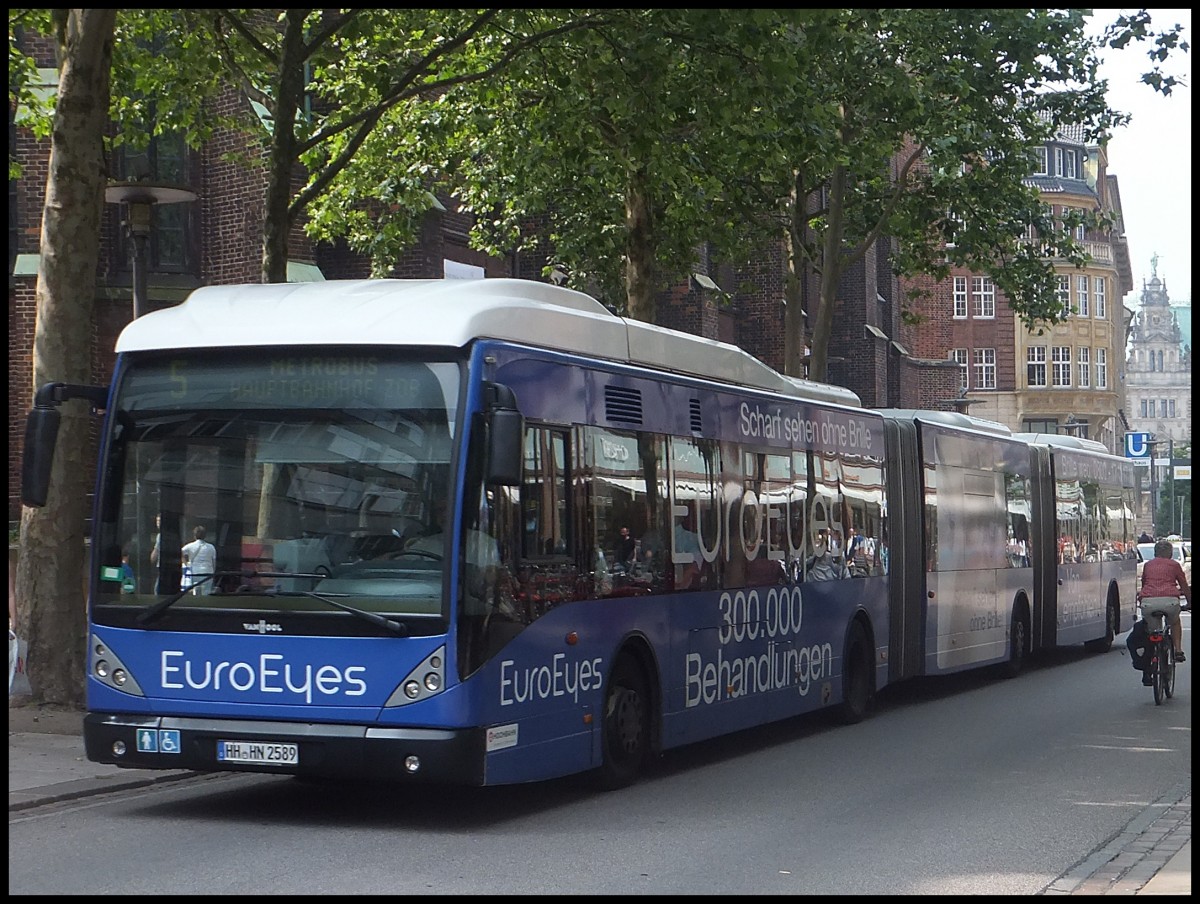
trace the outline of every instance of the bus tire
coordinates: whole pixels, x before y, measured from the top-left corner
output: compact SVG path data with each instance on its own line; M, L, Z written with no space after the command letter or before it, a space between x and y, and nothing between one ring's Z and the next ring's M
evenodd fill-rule
M632 655L626 653L619 656L607 680L601 724L602 761L596 776L602 790L615 790L630 785L636 780L646 760L650 745L650 699L644 671Z
M1010 637L1011 643L1009 657L1003 668L1003 675L1008 678L1014 678L1021 672L1026 662L1029 647L1030 635L1028 616L1023 606L1019 605L1014 606L1011 620Z
M843 699L839 709L840 721L846 724L854 724L863 720L867 713L873 696L872 665L872 656L866 632L859 621L852 623L847 639L842 678L843 686Z
M1106 632L1104 637L1085 642L1084 646L1087 651L1100 653L1108 651L1111 647L1117 632L1119 615L1119 606L1114 592L1110 590L1109 596L1106 606Z

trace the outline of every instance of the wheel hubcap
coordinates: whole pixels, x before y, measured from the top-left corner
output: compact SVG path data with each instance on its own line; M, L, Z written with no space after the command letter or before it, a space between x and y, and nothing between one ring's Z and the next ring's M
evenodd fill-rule
M638 749L641 735L640 699L636 692L628 689L622 689L616 696L614 711L615 730L616 737L621 747L626 754L632 754Z

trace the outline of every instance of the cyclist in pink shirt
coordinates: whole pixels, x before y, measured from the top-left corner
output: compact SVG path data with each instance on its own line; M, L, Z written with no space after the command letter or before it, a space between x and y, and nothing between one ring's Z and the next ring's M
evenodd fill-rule
M1170 540L1160 539L1155 544L1154 557L1143 564L1142 584L1138 599L1154 597L1173 597L1184 596L1190 608L1191 602L1190 588L1180 563L1173 559L1173 545ZM1182 649L1182 632L1181 621L1178 609L1171 616L1171 629L1174 640L1176 661L1184 661L1186 657Z

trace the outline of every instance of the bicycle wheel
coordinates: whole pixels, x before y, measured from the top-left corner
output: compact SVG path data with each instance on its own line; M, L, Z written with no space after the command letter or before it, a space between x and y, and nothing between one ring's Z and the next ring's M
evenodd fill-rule
M1173 640L1169 633L1164 638L1164 644L1166 648L1165 656L1167 664L1165 667L1165 681L1164 686L1166 698L1172 698L1174 693L1176 664L1173 649Z
M1155 645L1152 664L1153 674L1153 697L1156 705L1161 705L1166 696L1166 675L1168 654L1166 647L1161 641Z

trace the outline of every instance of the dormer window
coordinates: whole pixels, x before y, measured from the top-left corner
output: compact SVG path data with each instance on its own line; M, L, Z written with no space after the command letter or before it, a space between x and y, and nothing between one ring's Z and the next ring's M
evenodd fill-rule
M1057 174L1064 178L1073 179L1077 178L1077 154L1075 150L1071 149L1065 149L1060 147L1055 149L1055 157Z
M1048 169L1047 150L1045 146L1034 147L1035 160L1033 173L1036 175L1048 175Z

